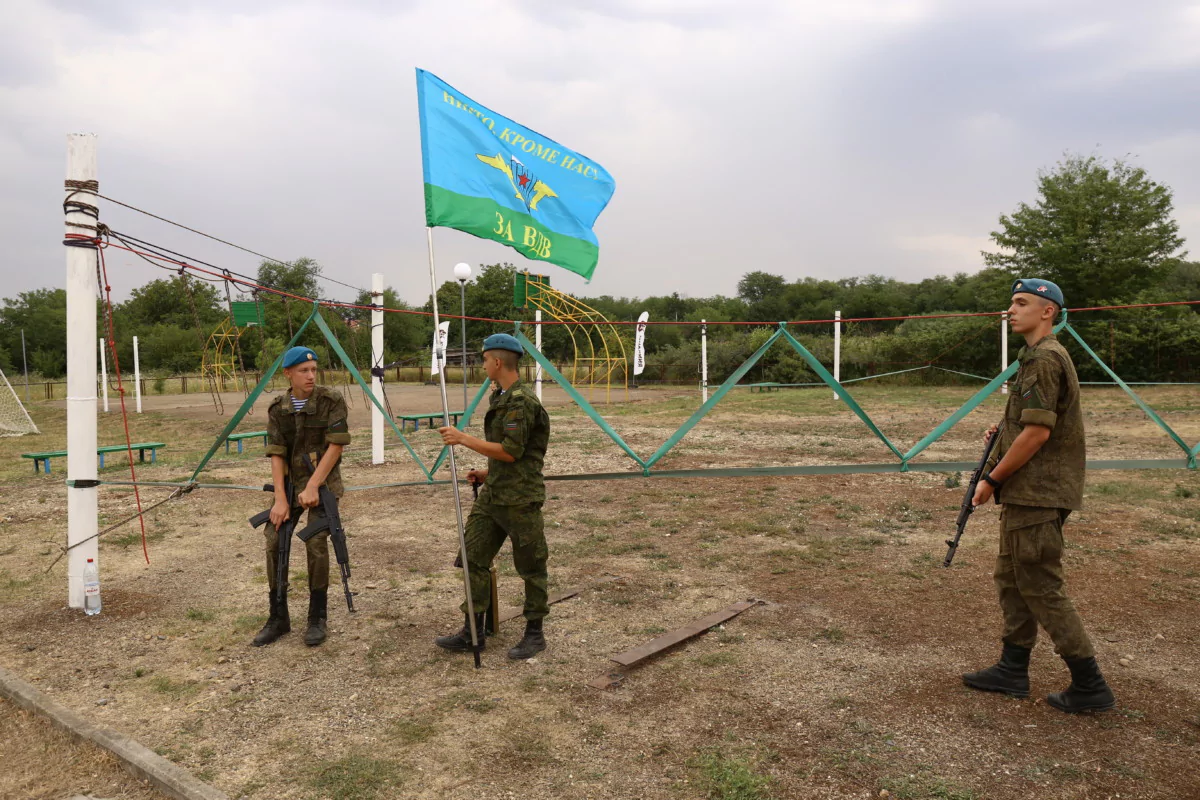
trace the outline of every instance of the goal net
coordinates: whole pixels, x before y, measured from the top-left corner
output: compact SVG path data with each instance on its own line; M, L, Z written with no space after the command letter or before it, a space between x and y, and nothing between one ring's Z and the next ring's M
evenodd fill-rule
M0 426L0 437L7 436L16 436L39 432L2 370L0 370Z

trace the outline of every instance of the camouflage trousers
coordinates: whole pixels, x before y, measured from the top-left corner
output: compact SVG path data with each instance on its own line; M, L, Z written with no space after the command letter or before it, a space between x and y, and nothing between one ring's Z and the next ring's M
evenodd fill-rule
M1063 547L1062 527L1070 511L1062 509L1004 505L1000 525L1000 547L994 575L1004 619L1003 642L1030 649L1036 644L1038 624L1048 633L1058 654L1067 660L1094 656L1094 649L1080 617L1065 591L1061 560Z
M329 558L328 529L315 535L305 543L307 562L309 591L327 590L329 583L330 562ZM276 576L278 548L278 534L274 525L268 521L265 527L265 543L266 567L269 586L273 591L276 587ZM326 518L325 512L320 504L308 510L306 523L310 524ZM292 508L292 518L298 518L302 512L301 507ZM299 541L293 532L292 547L296 547ZM297 522L295 533L306 527Z
M524 582L525 592L523 615L526 620L541 619L549 614L547 565L548 557L541 502L507 507L476 500L465 525L465 535L473 605L475 613L483 613L490 605L490 567L506 538L511 539L514 565ZM465 601L460 608L465 615L467 609Z

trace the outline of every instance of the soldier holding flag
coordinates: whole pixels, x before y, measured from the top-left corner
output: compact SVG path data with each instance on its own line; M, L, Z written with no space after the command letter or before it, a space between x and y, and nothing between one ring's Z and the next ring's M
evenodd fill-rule
M547 575L548 552L541 509L545 499L543 464L550 433L549 416L532 390L519 378L518 363L524 349L515 337L501 333L486 337L483 347L484 368L488 378L496 385L484 422L485 440L449 426L438 429L446 445L462 445L488 458L488 469L468 472L469 481L483 484L466 523L465 537L476 631L483 645L485 614L490 604L490 566L506 538L511 538L514 564L525 585L524 617L527 625L522 640L507 653L510 659L529 659L546 648L542 619L549 613ZM436 645L446 650L466 652L472 649L469 617L460 632L435 639ZM467 610L465 601L461 608L465 617Z

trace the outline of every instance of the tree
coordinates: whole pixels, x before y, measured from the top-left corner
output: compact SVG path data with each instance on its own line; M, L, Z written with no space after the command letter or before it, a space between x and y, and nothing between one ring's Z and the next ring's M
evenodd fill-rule
M737 284L738 296L747 304L750 321L781 321L787 318L787 305L785 295L787 284L785 278L760 271L755 271L746 274Z
M1012 276L1042 277L1058 283L1071 306L1097 305L1131 298L1169 273L1186 253L1181 251L1184 241L1172 216L1172 190L1149 179L1144 170L1117 159L1110 165L1096 156L1069 155L1051 171L1041 170L1038 176L1038 199L1032 207L1022 201L1013 215L1000 215L1000 230L992 231L991 238L1003 251L982 253L986 264L1006 270Z
M5 298L0 313L0 345L9 353L11 363L13 354L21 355L21 330L25 331L27 353L31 369L47 377L58 377L66 373L66 292L61 289L40 289L19 294L16 300Z

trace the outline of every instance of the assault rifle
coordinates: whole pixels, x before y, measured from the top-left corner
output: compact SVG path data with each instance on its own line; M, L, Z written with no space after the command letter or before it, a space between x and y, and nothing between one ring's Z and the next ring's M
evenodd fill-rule
M276 572L276 598L281 607L285 604L288 586L288 574L292 535L300 514L298 512L293 515L291 510L295 508L296 503L295 488L291 481L286 479L284 484L289 510L289 516L277 529L278 538ZM269 508L248 519L253 528L260 527L269 521L271 509ZM263 490L270 493L274 493L274 485L265 483Z
M318 489L319 498L325 513L325 518L312 522L296 535L300 540L306 542L320 532L328 530L330 541L334 549L336 561L339 567L343 589L349 612L355 612L352 598L354 593L349 589L349 579L351 575L346 536L341 523L337 497L323 484ZM305 465L311 472L316 472L308 454L303 454L302 458Z
M346 595L346 607L354 612L354 593L350 589L350 554L346 544L346 531L342 527L342 515L337 509L337 497L322 485L317 493L325 513L325 518L309 524L295 536L305 543L324 530L329 530L329 539L334 547L334 556L337 560L337 565L342 574L342 590ZM276 576L287 577L287 560L292 554L292 532L295 528L296 519L289 519L280 530L280 556L282 567L276 565ZM269 521L272 512L269 508L250 518L251 527L257 528ZM289 505L295 506L295 490L291 481L284 479L283 486L287 488ZM263 492L275 492L275 487L265 482ZM312 461L304 454L304 461L307 468L313 470ZM288 536L284 537L284 527ZM284 548L284 539L288 542Z
M948 568L951 564L968 521L975 508L973 504L973 500L978 484L982 478L992 451L1003 430L1005 424L1001 423L993 434L988 438L982 455L969 481L956 522L957 529L953 539L946 540L948 551L942 566Z

